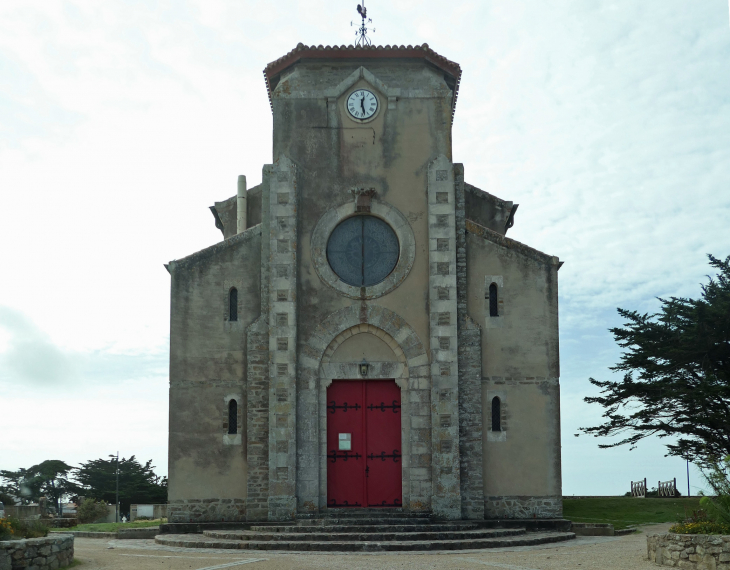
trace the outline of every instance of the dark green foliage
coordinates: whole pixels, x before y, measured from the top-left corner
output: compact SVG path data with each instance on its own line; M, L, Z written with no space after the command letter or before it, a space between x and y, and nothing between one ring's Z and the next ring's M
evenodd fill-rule
M120 514L129 512L131 503L161 504L167 502L167 479L158 477L153 471L152 460L147 461L143 466L136 459L134 455L127 459L123 458L119 460L119 488ZM88 496L115 505L116 473L116 458L93 460L82 464L75 472L75 477L84 489L79 490L80 495Z
M93 523L93 522L106 517L108 513L108 508L107 503L86 498L77 509L77 518L80 524Z
M701 500L701 505L707 512L709 519L730 529L730 455L725 457L723 461L716 462L710 467L709 472L705 477L708 483L714 491L714 496L704 496Z
M601 390L601 396L584 398L587 403L597 403L605 408L603 425L580 429L595 436L624 436L619 442L598 446L605 448L628 444L633 446L643 438L653 435L676 438L676 443L667 444L668 454L685 458L702 465L709 465L716 459L730 454L730 255L724 261L709 255L710 265L720 272L703 287L700 299L679 298L661 299L661 312L652 315L618 309L619 314L627 320L623 327L611 329L616 341L624 350L620 363L610 369L626 373L620 382L589 380Z
M54 506L58 509L60 499L75 492L78 487L68 479L68 474L73 468L61 460L47 460L26 470L22 468L17 471L0 470L0 477L5 484L0 488L3 492L19 498L22 503L37 502L41 496L47 496L49 506Z
M38 538L47 536L49 531L49 527L38 520L21 520L15 517L8 517L13 537L17 539Z
M705 509L692 510L690 514L679 520L678 523L669 528L669 532L681 534L730 534L730 524L723 522L719 522L711 517ZM703 497L699 500L701 505L705 504L709 497Z
M7 493L8 492L0 491L0 502L2 502L6 507L15 505L15 501L14 497Z
M658 488L654 487L646 492L645 498L649 498L670 499L676 497L681 497L682 493L679 490L675 489L675 493L674 497L666 497L662 496L660 497L657 489ZM633 497L632 493L629 491L622 496L626 497Z
M12 539L12 527L9 520L6 518L0 518L0 541Z

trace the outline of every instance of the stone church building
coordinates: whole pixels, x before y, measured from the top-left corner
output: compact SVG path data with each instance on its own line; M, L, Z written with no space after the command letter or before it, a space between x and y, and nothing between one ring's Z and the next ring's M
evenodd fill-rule
M515 221L516 205L465 182L465 166L452 160L452 126L461 76L460 66L423 46L327 47L300 45L264 69L273 117L273 161L262 168L262 183L250 189L241 175L236 194L210 208L224 240L167 266L171 281L169 472L169 521L272 521L324 515L329 509L364 508L427 512L440 519L549 518L562 516L557 273L561 263L555 258L504 236Z

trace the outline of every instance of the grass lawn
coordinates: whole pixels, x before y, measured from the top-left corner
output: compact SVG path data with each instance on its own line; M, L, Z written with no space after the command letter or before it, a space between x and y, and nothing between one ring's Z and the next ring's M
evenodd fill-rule
M695 510L699 509L699 497L665 498L648 498L644 499L628 497L590 498L578 498L574 499L565 497L563 501L563 517L574 522L597 523L608 523L613 524L615 529L620 529L641 524L671 522L676 522Z
M123 523L110 523L82 524L68 528L53 528L52 531L79 531L102 532L115 532L120 529L155 527L167 522L166 519L148 520Z

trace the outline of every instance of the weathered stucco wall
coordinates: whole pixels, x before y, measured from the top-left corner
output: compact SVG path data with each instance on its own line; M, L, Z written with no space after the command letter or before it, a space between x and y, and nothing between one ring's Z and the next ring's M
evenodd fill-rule
M300 268L299 323L312 322L353 302L322 283L311 266L311 231L327 209L349 202L355 203L351 190L355 188L375 188L378 198L398 209L408 220L415 235L417 247L415 263L406 281L392 292L378 299L378 304L395 311L408 321L422 339L428 338L428 244L426 174L428 162L441 153L450 158L451 91L441 75L424 63L354 62L301 63L284 73L273 94L274 122L274 156L285 155L297 163L299 190L301 196L299 241L301 249ZM344 102L350 92L361 87L371 89L380 97L381 107L376 118L367 124L358 124L347 117ZM365 78L359 78L329 101L326 92L358 71L362 65L389 89L409 89L418 93L402 93L398 99L389 103L388 94ZM300 344L306 343L308 331L301 329Z
M562 513L561 498L557 276L558 260L471 223L467 223L468 289L468 310L471 317L482 326L482 392L484 436L484 485L487 517L558 516ZM499 397L501 404L501 432L493 432L491 414L493 397ZM493 282L498 286L498 316L489 316L489 287Z
M512 215L516 207L513 202L503 200L469 184L465 183L465 206L467 218L482 226L501 234L505 235Z
M261 236L260 228L252 228L217 245L169 264L171 278L170 417L169 450L169 517L172 522L194 520L234 520L243 517L243 502L246 496L246 454L244 368L246 327L260 314L260 258ZM228 400L237 399L238 416L237 435L228 435ZM229 321L229 293L232 286L238 290L238 321Z

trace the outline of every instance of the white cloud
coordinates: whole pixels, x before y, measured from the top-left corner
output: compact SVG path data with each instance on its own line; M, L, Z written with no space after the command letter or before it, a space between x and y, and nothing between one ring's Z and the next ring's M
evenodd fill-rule
M5 340L3 349L0 353L0 369L4 372L0 378L0 385L20 385L31 388L35 386L44 387L51 385L66 385L77 377L76 363L71 355L65 353L52 343L46 335L20 313L9 308L0 306L0 328L4 329Z

